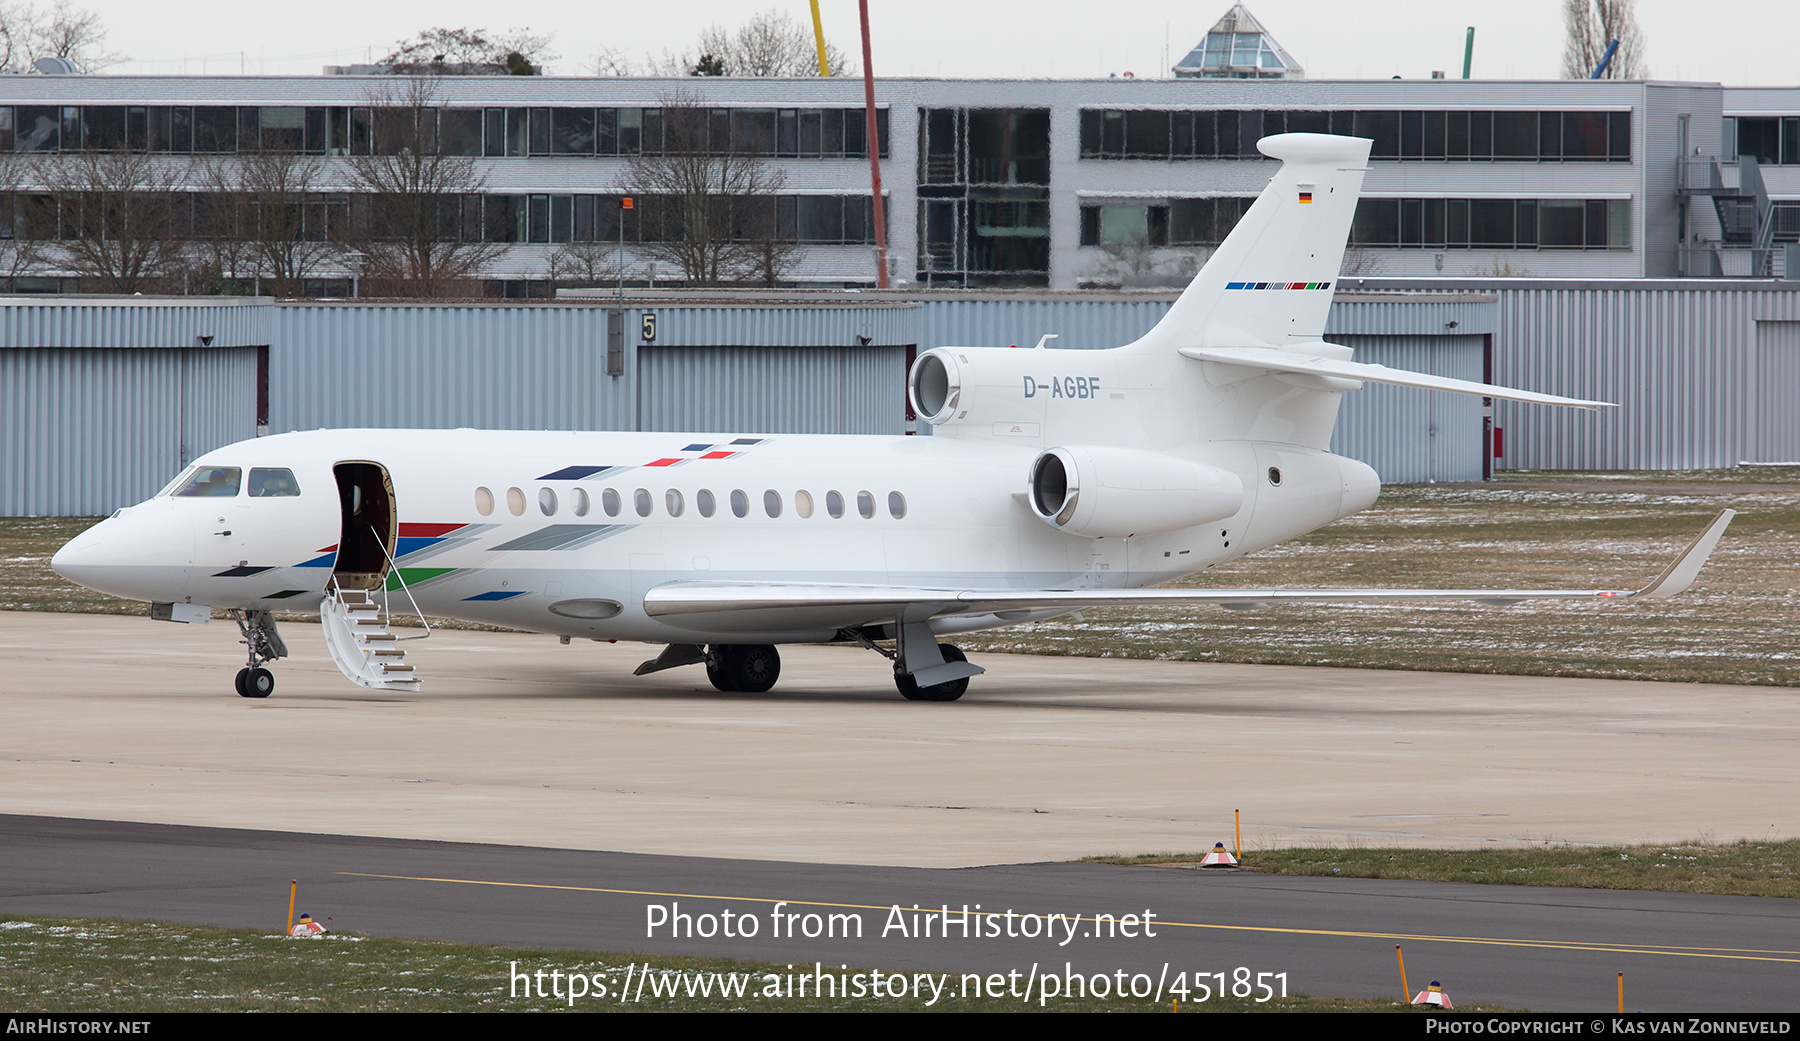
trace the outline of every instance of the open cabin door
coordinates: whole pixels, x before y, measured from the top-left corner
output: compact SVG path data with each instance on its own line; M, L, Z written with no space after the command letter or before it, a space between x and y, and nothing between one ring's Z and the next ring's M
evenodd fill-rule
M340 589L374 590L381 588L389 570L397 539L397 511L392 481L384 466L363 460L336 463L334 471L340 498L340 533L333 577Z

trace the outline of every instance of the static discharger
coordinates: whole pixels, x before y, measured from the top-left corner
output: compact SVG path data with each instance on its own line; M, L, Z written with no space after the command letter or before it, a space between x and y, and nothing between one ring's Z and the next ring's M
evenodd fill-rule
M1230 852L1225 849L1222 842L1216 842L1213 850L1206 855L1200 866L1204 868L1234 868L1238 866L1238 861Z

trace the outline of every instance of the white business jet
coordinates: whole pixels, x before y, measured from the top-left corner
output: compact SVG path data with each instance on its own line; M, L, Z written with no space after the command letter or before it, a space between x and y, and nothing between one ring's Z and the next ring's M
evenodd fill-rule
M1291 601L1463 599L1497 604L1542 597L1621 599L1666 596L1688 587L1731 519L1727 510L1658 578L1640 590L1146 589L1308 532L1373 504L1380 482L1370 466L1326 451L1341 397L1370 381L1592 410L1607 405L1356 363L1350 349L1320 340L1371 144L1365 139L1285 133L1258 145L1284 165L1160 324L1134 343L1101 351L940 347L920 355L908 376L912 402L937 436L915 437L363 429L293 433L245 441L205 454L152 499L119 512L63 546L51 563L61 575L101 592L153 602L153 618L203 623L215 607L231 611L249 649L236 686L244 697L267 697L274 681L265 664L286 654L271 611L319 607L332 657L360 685L417 690L420 682L389 622L394 614L448 617L579 638L666 643L638 674L700 662L720 691L765 692L777 681L780 643L854 642L889 657L900 693L913 700L954 701L981 670L940 637L1111 605L1255 605Z

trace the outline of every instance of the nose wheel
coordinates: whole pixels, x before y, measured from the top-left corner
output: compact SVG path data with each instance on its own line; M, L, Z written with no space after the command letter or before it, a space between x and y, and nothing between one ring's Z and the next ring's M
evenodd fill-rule
M234 684L237 694L247 698L266 698L272 693L275 683L273 674L262 664L287 656L288 652L276 629L276 624L271 612L257 610L231 612L243 635L243 642L247 648L247 665L237 673Z

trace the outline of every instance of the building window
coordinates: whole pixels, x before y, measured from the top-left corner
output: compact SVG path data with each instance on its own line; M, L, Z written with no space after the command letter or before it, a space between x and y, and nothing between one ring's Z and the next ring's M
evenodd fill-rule
M1725 151L1728 158L1750 157L1764 165L1800 165L1800 117L1788 116L1751 117L1726 118ZM1735 146L1731 143L1735 135Z
M1083 109L1080 118L1080 156L1085 159L1264 159L1255 144L1263 137L1286 132L1328 133L1369 138L1373 160L1422 161L1630 162L1631 112L1604 112L1335 110L1201 110L1187 111Z
M918 280L927 284L1040 286L1049 283L1049 111L1045 109L920 109L919 225L920 253Z
M1358 204L1349 241L1352 247L1446 249L1628 249L1631 245L1630 200L1502 199L1397 199L1363 198Z

